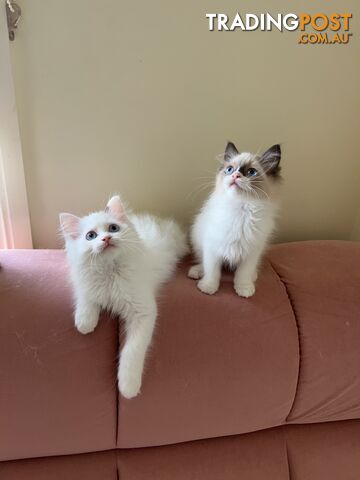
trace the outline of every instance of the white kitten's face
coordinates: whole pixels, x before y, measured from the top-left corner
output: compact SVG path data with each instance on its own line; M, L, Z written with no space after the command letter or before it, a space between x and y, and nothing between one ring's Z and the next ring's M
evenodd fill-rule
M124 206L119 196L114 196L109 201L104 211L93 213L81 218L68 213L64 213L60 214L60 223L65 239L76 244L77 252L80 256L103 256L116 255L127 237L126 233L130 228Z
M96 255L101 254L108 255L114 253L117 249L121 248L121 243L124 238L124 235L129 226L125 223L120 221L110 213L106 212L96 212L80 219L78 235L76 239L79 254L91 254Z

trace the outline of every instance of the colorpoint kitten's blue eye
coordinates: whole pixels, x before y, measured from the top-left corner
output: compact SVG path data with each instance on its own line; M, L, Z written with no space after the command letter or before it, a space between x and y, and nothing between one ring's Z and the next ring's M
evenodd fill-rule
M229 166L225 168L224 171L225 175L229 175L233 173L234 172L234 168L233 166Z
M258 173L258 171L254 168L249 168L246 173L246 176L249 177L253 177L257 175Z
M89 231L86 235L86 239L90 241L96 238L99 235L94 231Z
M110 224L108 229L110 233L111 232L114 233L114 232L118 232L120 229L119 225L115 224Z

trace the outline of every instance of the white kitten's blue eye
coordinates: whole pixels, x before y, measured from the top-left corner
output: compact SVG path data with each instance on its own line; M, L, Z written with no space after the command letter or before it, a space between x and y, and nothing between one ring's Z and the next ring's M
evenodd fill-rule
M86 234L86 238L89 242L90 241L96 238L99 235L94 231L90 231Z
M225 168L224 171L225 175L229 175L233 173L234 172L234 168L233 166L229 166Z
M253 177L257 175L258 173L258 171L254 168L249 168L246 173L246 176L249 177Z
M115 224L110 224L108 228L108 231L114 233L114 232L118 232L120 229L119 225Z

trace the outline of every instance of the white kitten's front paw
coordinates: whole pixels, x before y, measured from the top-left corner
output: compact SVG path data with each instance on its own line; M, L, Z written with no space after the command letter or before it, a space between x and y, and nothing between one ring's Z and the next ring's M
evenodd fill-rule
M199 264L195 265L194 265L189 269L188 273L188 277L196 280L200 279L203 275L203 270L201 265Z
M204 293L210 295L214 294L218 290L219 286L219 282L217 281L210 281L206 279L202 278L197 284L198 289Z
M89 319L79 315L75 315L75 325L78 331L83 334L87 334L93 332L97 324L97 320L96 322L89 321Z
M255 285L254 283L246 284L236 284L235 282L234 287L234 288L236 292L239 296L247 298L253 296L255 292Z
M141 377L134 376L127 374L122 374L119 376L118 383L119 391L125 398L130 399L137 396L140 392L141 384Z
M79 323L81 324L76 324L76 327L79 332L85 335L86 334L93 332L95 328L95 326L88 323Z

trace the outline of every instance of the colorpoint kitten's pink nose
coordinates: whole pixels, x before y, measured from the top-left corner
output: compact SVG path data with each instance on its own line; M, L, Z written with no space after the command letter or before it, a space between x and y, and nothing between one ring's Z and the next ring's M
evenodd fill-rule
M233 179L239 178L240 176L240 172L235 172L232 176Z

